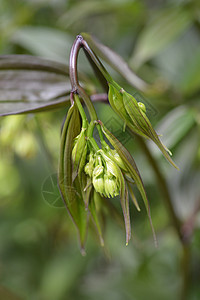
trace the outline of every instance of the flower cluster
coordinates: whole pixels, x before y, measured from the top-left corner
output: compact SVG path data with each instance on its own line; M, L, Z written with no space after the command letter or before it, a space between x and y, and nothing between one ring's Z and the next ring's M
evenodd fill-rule
M171 158L172 153L166 147L161 141L159 137L152 126L146 114L146 108L144 104L136 100L132 95L128 93L114 81L109 83L109 90L108 97L110 104L114 110L120 117L133 133L152 140L158 147L161 151L165 157L174 167L178 169L178 168Z
M110 198L119 195L120 190L120 186L119 173L120 172L119 167L111 151L107 152L101 149L96 152L97 153L92 153L92 151L89 155L89 160L85 167L85 173L92 178L92 183L96 191L102 196Z
M96 113L92 105L87 98L82 98L76 93L71 107L68 112L62 133L59 174L59 188L66 207L76 226L79 234L80 244L83 252L86 240L88 225L92 219L100 239L101 244L103 245L102 224L102 207L108 204L110 208L112 204L108 199L119 196L124 218L126 233L126 245L129 241L131 236L131 230L129 210L129 194L138 211L140 208L132 190L133 184L137 187L144 202L155 239L155 234L151 220L149 204L141 176L134 160L132 156L124 146L105 126L101 121L97 119ZM126 92L113 81L109 86L109 101L112 107L130 129L134 133L153 140L160 149L168 161L175 166L169 155L169 152L161 142L146 115L146 109L144 104L135 100L135 98ZM101 143L100 148L93 136L93 132L95 125L98 131ZM81 104L83 99L91 115L90 123ZM111 146L104 140L105 136Z

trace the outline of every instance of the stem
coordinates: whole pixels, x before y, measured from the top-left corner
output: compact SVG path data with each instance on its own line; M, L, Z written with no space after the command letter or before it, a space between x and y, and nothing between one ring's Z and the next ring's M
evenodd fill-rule
M98 120L97 119L97 115L93 105L90 99L83 88L79 85L78 77L77 72L77 64L78 56L80 49L83 45L82 44L83 40L82 36L78 35L75 40L72 46L72 48L70 53L69 68L69 75L72 87L72 93L78 93L84 101L86 106L88 110L92 121Z
M98 145L93 137L89 137L88 139L92 147L95 151L95 152L101 149L99 147Z
M76 94L74 94L74 98L79 111L82 119L82 126L84 129L87 128L87 118L84 110L82 106L78 95Z
M103 94L94 94L90 96L91 101L94 102L99 102L97 101L102 102L106 102L107 104L108 100L108 95L105 93L101 93Z
M92 68L95 75L98 79L103 89L107 94L108 92L108 84L106 79L102 73L94 62L91 57L86 50L86 49L83 48L85 54Z
M77 68L77 64L78 54L82 45L82 40L83 40L82 36L78 35L75 40L72 46L71 53L70 51L69 68L69 75L72 87L72 92L76 91L79 84L78 83Z
M97 120L97 115L94 107L92 102L91 101L89 97L83 88L78 84L77 87L77 91L80 96L83 100L87 108L90 115L91 121L93 121L93 122Z
M87 108L90 115L91 121L93 121L93 125L91 127L90 133L92 136L95 125L95 121L99 119L98 118L94 107L92 102L89 97L85 91L79 84L77 72L77 65L78 55L81 47L84 47L85 49L94 60L95 58L95 62L98 63L99 69L101 66L101 70L100 70L105 77L106 79L110 77L112 79L103 66L99 60L89 47L85 41L84 41L82 36L78 35L75 40L72 47L70 54L69 69L69 74L72 87L72 92L73 94L78 93L83 100ZM84 123L85 123L85 119L87 120L85 113L79 100L78 98L79 103L77 103L78 108L82 117ZM102 143L104 140L102 130L99 124L96 124L100 139Z
M191 249L189 244L185 244L186 245L183 245L182 263L181 273L183 277L182 282L182 286L181 291L180 300L184 300L188 299L188 291L190 283L190 265L191 253Z
M158 182L163 194L166 206L167 207L169 216L173 224L179 238L180 242L182 246L182 259L181 263L182 285L181 289L180 300L186 300L187 298L188 291L190 278L189 274L190 272L190 263L191 251L189 243L189 239L186 239L185 236L180 219L178 217L175 212L170 195L168 189L165 179L156 162L150 152L147 146L143 140L140 136L137 136L137 138L150 163L155 173Z
M82 44L84 48L90 56L93 61L101 72L108 82L112 82L112 78L107 71L99 59L89 46L85 40L83 38L82 43Z

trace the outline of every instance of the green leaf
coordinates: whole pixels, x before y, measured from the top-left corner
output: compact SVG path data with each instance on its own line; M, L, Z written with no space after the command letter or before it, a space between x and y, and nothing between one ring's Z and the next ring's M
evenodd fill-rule
M194 125L196 121L195 120L195 111L191 106L191 108L184 106L179 106L168 113L160 122L158 126L159 127L159 131L163 133L163 138L166 144L171 148L176 146L185 136L188 132Z
M103 245L104 247L104 241L101 226L99 218L99 214L97 210L97 205L99 201L100 203L101 198L102 198L99 193L98 193L93 189L92 193L91 194L91 198L89 204L89 209L91 213L92 221L94 222L99 238L102 247Z
M84 2L80 1L71 6L61 18L59 21L59 25L60 25L64 28L69 29L75 24L79 23L81 25L88 21L88 18L95 16L96 18L100 17L101 19L105 17L109 14L111 14L111 18L113 17L113 13L117 15L117 20L121 19L121 16L126 18L127 14L129 18L137 18L141 7L141 4L137 1L132 1L128 0L118 1L108 0L104 1L100 0L85 0ZM123 24L123 17L122 22Z
M87 17L91 14L102 12L106 12L111 9L110 4L108 3L105 4L103 1L85 1L83 2L79 2L76 4L63 15L59 22L64 28L68 28L78 21L82 20L86 17Z
M148 84L145 82L140 78L129 68L128 64L124 61L122 57L106 46L95 40L92 36L87 33L81 33L81 34L90 47L95 53L95 54L101 58L109 65L126 79L131 85L135 87L139 90L144 91L148 88Z
M38 112L61 107L66 107L69 103L69 95L71 88L68 73L68 69L67 65L26 55L10 55L8 56L0 56L0 115L7 115L32 112Z
M121 185L120 194L120 200L123 213L124 217L125 226L126 230L126 244L127 246L131 237L131 226L130 222L129 205L128 192L126 184L123 176L120 170L120 187Z
M84 247L86 239L89 215L85 208L84 202L82 196L82 192L79 180L78 181L77 177L73 183L72 176L72 147L74 139L80 132L80 115L77 106L74 104L69 110L63 129L61 139L60 158L59 165L58 178L58 182L61 194L66 207L71 217L75 224L78 231L81 249L81 250L84 255Z
M196 92L200 90L200 50L199 48L197 52L192 55L187 63L186 69L182 73L181 79L180 80L179 87L182 92L187 95L191 95L191 94Z
M64 62L66 61L66 55L69 54L73 40L71 36L65 32L54 28L37 26L38 27L26 26L16 31L12 39L16 44L20 45L26 49L27 49L33 54L39 56L57 61Z
M82 169L85 162L83 161L82 162L80 161L85 159L86 159L87 149L87 147L85 150L86 142L85 129L82 128L81 133L80 132L77 142L76 140L76 145L74 149L75 149L73 164L73 176L72 174L73 180L77 176L78 172L78 170L81 174L81 169L79 171L79 167L80 163L81 163L81 167Z
M134 194L130 184L128 181L127 184L131 198L133 203L139 212L141 210L139 206L138 202Z
M130 61L131 65L135 68L141 66L145 62L153 57L166 47L170 43L176 38L190 25L191 21L191 17L189 12L181 8L179 9L170 8L163 11L158 12L156 16L146 24L146 26L141 33L139 37L132 57Z
M85 255L85 246L88 230L89 221L90 215L90 211L85 208L84 198L82 196L82 189L79 181L78 178L76 178L73 185L75 187L76 191L76 199L73 199L77 202L73 203L73 212L75 216L76 214L77 221L76 221L80 244L81 250L82 255Z

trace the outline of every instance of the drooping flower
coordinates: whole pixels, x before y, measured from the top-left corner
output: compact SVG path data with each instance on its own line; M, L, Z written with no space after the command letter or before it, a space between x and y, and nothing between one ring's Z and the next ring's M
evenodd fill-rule
M93 221L102 245L104 244L102 235L101 216L101 206L105 205L109 199L119 196L124 218L126 233L126 246L131 238L131 228L129 210L129 197L128 190L135 206L139 210L139 206L131 188L131 184L135 184L139 191L145 204L150 222L154 233L153 227L151 221L149 204L141 177L133 158L127 150L103 124L101 121L89 122L85 122L83 128L80 120L80 113L75 102L69 110L62 133L61 144L59 175L58 179L60 191L65 205L77 228L79 236L82 253L85 246L90 218ZM98 146L93 136L91 136L91 126L99 126L101 131L113 147L112 149L103 139L101 142L101 147ZM140 108L144 111L144 107L140 104ZM110 201L109 206L112 205Z
M171 158L171 152L167 148L161 141L159 137L152 126L146 114L146 108L143 102L138 102L132 95L128 93L115 82L113 80L112 83L109 83L109 90L108 97L110 104L114 110L120 117L133 133L152 140L158 147L161 151L165 157L174 167L178 169L178 168L174 162Z

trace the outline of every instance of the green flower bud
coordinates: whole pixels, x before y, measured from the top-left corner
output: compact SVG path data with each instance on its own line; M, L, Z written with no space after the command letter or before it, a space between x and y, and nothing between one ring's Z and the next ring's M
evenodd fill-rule
M105 192L104 187L104 180L103 175L98 176L100 177L96 176L94 176L92 182L95 190L102 195L104 195Z
M109 176L112 175L115 177L118 177L118 173L119 173L117 164L109 157L105 151L101 150L98 151L100 152L102 156L105 161L106 167L106 171Z
M101 156L97 153L95 159L95 168L94 168L92 176L93 176L93 181L92 179L93 185L95 190L102 195L106 194L105 193L104 186L104 167L103 165Z
M87 129L83 128L82 129L80 133L74 140L74 146L72 152L72 159L74 163L74 164L78 164L80 159L83 152L84 147L86 142L85 137L85 130Z
M107 196L108 198L113 197L119 195L119 185L115 177L113 176L108 176L107 174L105 175L104 176L104 185L106 198Z
M110 149L110 153L112 154L114 160L117 164L122 170L127 171L127 170L126 166L125 166L123 161L117 151L115 150Z
M104 167L99 165L95 167L93 171L93 177L97 177L101 175L101 173L102 175L104 171Z
M120 115L121 115L125 118L129 118L129 117L125 109L123 101L123 97L120 91L118 91L116 87L111 83L109 83L109 87L108 98L112 108L116 111L118 111Z
M86 174L90 177L92 177L93 169L94 171L95 160L93 152L90 152L89 155L89 160L87 164L85 165L85 169L84 169Z
M146 105L145 107L144 103L140 102L138 102L138 105L140 109L143 113L146 113Z
M77 149L78 144L77 141L76 141L74 146L72 150L72 161L74 162L76 157Z

